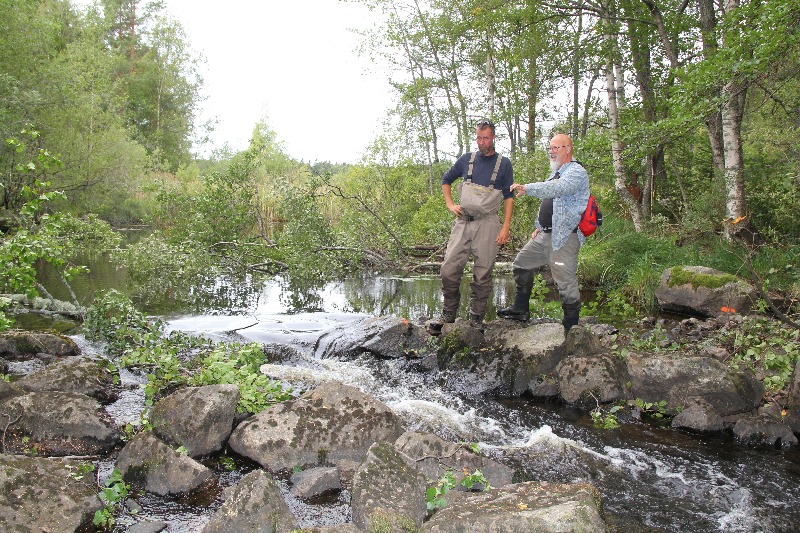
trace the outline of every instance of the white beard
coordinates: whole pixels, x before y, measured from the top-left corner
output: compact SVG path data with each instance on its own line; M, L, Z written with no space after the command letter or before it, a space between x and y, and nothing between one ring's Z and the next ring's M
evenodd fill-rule
M559 163L558 159L551 159L550 162L550 168L552 172L556 171L560 168L561 164Z

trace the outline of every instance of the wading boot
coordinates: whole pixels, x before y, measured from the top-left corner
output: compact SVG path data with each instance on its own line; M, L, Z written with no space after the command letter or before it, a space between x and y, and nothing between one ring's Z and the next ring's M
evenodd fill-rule
M570 303L562 303L562 308L564 313L564 317L562 321L562 324L565 330L565 335L574 326L578 325L581 306L581 301Z
M480 331L484 331L484 325L483 316L475 314L470 314L470 326Z
M516 291L513 306L498 310L497 315L503 318L523 321L527 321L530 317L529 302L532 290L534 275L535 271L514 268L513 272L515 280L515 287Z
M427 326L431 334L436 335L440 334L442 328L445 323L454 323L455 321L457 312L453 311L443 310L439 317L428 322Z

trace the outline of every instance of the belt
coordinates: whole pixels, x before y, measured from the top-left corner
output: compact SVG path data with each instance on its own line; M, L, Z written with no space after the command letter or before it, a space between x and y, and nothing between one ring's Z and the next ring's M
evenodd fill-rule
M551 233L552 231L552 227L544 227L540 230L544 233ZM573 231L573 233L577 233L578 228L576 227Z
M492 213L484 213L486 214L476 215L466 215L466 214L462 217L465 221L470 222L478 220L485 217L494 214Z

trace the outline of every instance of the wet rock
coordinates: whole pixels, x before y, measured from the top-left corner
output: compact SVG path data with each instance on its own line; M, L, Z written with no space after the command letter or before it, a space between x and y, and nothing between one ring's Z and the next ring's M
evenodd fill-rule
M28 359L37 354L43 353L61 357L74 356L79 354L80 350L73 340L65 336L46 333L20 332L8 332L0 334L0 356L10 360Z
M704 346L701 350L699 355L706 357L710 357L722 362L724 362L730 359L730 354L726 348L715 346Z
M120 452L115 465L125 480L133 486L162 496L188 493L196 489L213 477L213 473L205 466L169 447L150 432L143 432L137 434Z
M290 491L294 496L300 499L307 500L333 492L341 490L342 486L340 480L339 469L330 467L317 467L295 473L291 476L290 481L292 484Z
M702 399L695 400L674 417L671 423L672 427L698 432L715 432L722 431L725 426L723 419L716 410Z
M418 352L426 347L429 335L424 328L410 322L406 319L392 316L382 316L380 317L371 317L339 326L324 334L318 339L315 349L316 356L321 358L342 357L353 357L365 352L371 353L379 357L392 358L399 358L407 356L410 352L414 353Z
M602 344L591 328L580 325L570 329L569 333L566 336L566 348L567 354L577 356L585 356L594 355L604 350Z
M186 387L173 393L156 403L151 412L150 417L155 434L171 445L185 447L190 457L201 457L221 450L232 430L237 404L239 400L239 391L237 385L223 384L197 387Z
M74 476L78 471L79 462L36 457L30 457L0 454L0 531L9 532L28 532L73 533L80 530L82 526L90 526L95 512L103 508L103 504L96 495L90 482L76 480Z
M126 531L128 533L159 533L166 530L168 526L165 522L148 520L142 520L129 527Z
M557 484L546 482L527 482L479 493L459 494L459 498L453 498L449 505L437 511L431 519L423 526L422 531L436 533L472 531L525 531L548 532L606 532L607 528L602 516L600 493L591 484Z
M17 386L2 379L0 379L0 402L5 400L14 396L19 396L25 394L25 391L22 390Z
M426 514L426 478L417 468L414 461L387 442L376 442L370 448L359 468L354 475L351 501L353 520L353 524L362 531L390 530L395 531L413 531L421 526Z
M27 391L51 391L72 392L92 397L104 404L110 403L116 400L119 395L115 384L119 379L116 367L107 360L101 360L86 356L77 356L58 360L18 380L17 385Z
M262 470L255 470L242 478L237 485L231 497L227 499L202 530L202 533L288 533L298 529L297 523L288 506L284 500L277 482L267 473Z
M485 343L485 336L482 330L471 325L470 321L462 318L457 318L456 322L444 324L442 328L439 336L448 338L448 342L452 343L458 349L468 349L480 346Z
M680 355L669 355L646 353L630 353L627 358L628 372L631 378L630 396L649 402L667 401L667 409L674 411L689 405L690 400L702 399L722 417L730 415L750 412L759 406L764 392L764 385L748 370L735 370L714 359L703 357L684 357Z
M501 487L511 483L514 473L512 469L489 458L473 452L462 445L446 441L431 433L424 433L409 431L400 436L395 443L396 449L416 461L416 466L426 477L430 481L437 482L447 470L451 469L460 489L460 482L465 476L465 471L470 474L478 470L483 474L492 487Z
M108 453L120 442L119 431L99 402L87 396L75 393L46 391L48 392L33 392L5 400L0 406L0 412L7 414L12 421L5 438L6 450L21 453L35 449L37 453L49 455L91 455Z
M560 360L566 355L564 331L560 324L552 323L541 323L523 327L509 327L502 332L486 336L492 339L492 346L477 350L449 349L449 336L443 337L438 359L440 369L444 370L448 388L467 394L482 394L490 392L508 396L518 396L537 387L540 376L551 373Z
M560 362L556 370L561 398L569 404L578 404L590 408L596 407L597 402L604 403L612 402L626 398L625 384L629 381L626 365L621 358L610 355L592 355L588 356L569 356Z
M733 428L734 434L738 441L746 445L787 448L798 444L798 441L791 429L784 423L771 417L763 415L740 417Z
M271 472L288 471L297 466L301 467L334 465L343 460L360 461L373 442L384 440L392 442L402 433L401 421L386 405L364 394L356 388L337 382L327 382L297 399L277 404L251 417L239 425L232 433L228 444L232 450L257 462Z
M756 299L756 291L750 284L739 278L711 268L700 266L684 266L666 269L662 274L660 284L655 293L662 310L703 317L715 317L730 312L747 315Z

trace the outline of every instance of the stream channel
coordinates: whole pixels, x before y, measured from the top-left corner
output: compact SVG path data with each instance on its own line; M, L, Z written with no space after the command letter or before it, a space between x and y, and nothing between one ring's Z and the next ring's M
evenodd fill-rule
M151 314L161 314L168 327L216 339L286 344L302 353L299 361L281 369L287 379L327 376L356 387L388 404L405 422L407 429L432 432L451 441L478 442L484 452L517 469L525 480L592 483L600 490L609 522L617 532L656 531L683 532L800 532L800 450L751 449L737 444L731 435L701 436L687 434L646 422L625 423L617 430L594 429L590 415L559 404L519 399L465 397L443 388L432 374L416 371L403 361L384 361L366 356L354 361L321 360L314 353L315 340L329 328L370 315L433 316L439 304L439 283L436 276L402 277L376 275L322 285L311 290L299 289L279 277L235 292L240 296L207 301L201 309L144 309ZM221 504L220 491L234 483L255 466L240 460L232 472L210 462L219 476L218 488L209 492L173 500L146 495L140 499L141 516L167 523L169 533L199 532ZM288 502L302 527L329 525L350 521L347 491L332 501L309 504L292 499L285 481L281 481ZM143 405L143 394L135 385L145 379L123 369L122 380L129 385L120 400L107 408L119 423L136 422ZM491 311L505 304L513 293L513 281L509 275L496 275ZM100 349L76 334L73 338L88 352ZM114 467L111 462L99 466L107 471Z

